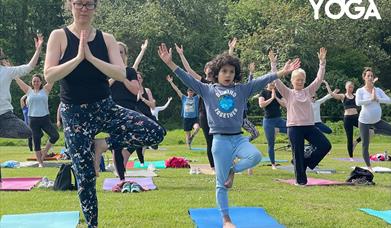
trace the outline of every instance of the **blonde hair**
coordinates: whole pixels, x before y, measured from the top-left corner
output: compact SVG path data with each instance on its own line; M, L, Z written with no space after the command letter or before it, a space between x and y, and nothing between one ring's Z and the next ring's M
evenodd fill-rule
M345 87L349 85L349 84L354 86L354 83L352 81L348 81L345 83Z
M291 80L292 80L296 77L301 74L305 76L303 77L306 78L306 72L301 68L297 68L299 69L294 70L291 75Z

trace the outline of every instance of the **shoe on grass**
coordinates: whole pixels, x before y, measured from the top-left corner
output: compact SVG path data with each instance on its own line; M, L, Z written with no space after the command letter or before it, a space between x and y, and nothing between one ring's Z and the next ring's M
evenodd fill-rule
M122 193L126 193L131 192L131 188L132 184L128 182L126 182L123 186L121 191Z
M131 186L131 188L130 192L134 193L138 193L142 191L142 187L138 184L137 183L133 183Z

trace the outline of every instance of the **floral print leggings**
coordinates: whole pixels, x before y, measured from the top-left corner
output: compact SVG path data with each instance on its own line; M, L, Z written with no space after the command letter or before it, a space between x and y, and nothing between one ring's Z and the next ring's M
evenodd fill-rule
M101 132L109 133L110 137L106 138L106 142L110 149L129 147L135 148L139 147L156 145L162 141L166 133L163 127L142 114L136 112L116 105L110 97L94 103L77 105L78 104L61 104L61 115L63 120L65 140L68 145L78 185L78 193L84 215L89 228L98 226L98 209L96 191L96 176L94 166L94 147L93 143L96 135Z

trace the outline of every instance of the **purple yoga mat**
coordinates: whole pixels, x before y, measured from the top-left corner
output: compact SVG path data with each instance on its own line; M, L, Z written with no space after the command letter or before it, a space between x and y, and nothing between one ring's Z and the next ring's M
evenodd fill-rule
M334 158L335 160L346 161L351 162L349 161L354 162L364 162L364 159L362 158L353 158L353 161L350 160L350 158ZM380 161L375 161L371 160L371 162L382 162Z
M137 183L147 190L154 190L157 188L154 184L151 177L146 177L148 178L127 178L124 180L128 181L132 181ZM121 182L120 181L118 178L106 178L104 181L103 185L103 189L107 191L112 191L112 187Z
M335 160L346 161L350 162L351 161L350 158L334 158ZM351 162L364 162L364 159L362 158L353 158L353 161Z
M350 185L351 183L335 181L331 180L321 179L311 178L307 178L307 182L306 186L320 186L337 185ZM290 184L293 185L297 182L296 181L295 179L286 179L288 180L282 179L277 179L277 181Z
M36 184L40 182L42 178L38 177L33 177L35 178L1 178L2 182L0 182L0 191L28 191L32 189Z

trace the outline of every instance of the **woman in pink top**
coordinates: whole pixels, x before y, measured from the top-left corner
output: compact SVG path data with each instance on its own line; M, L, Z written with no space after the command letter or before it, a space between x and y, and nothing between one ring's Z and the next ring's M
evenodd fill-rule
M311 104L312 102L312 97L314 97L324 78L326 61L326 55L327 51L325 48L321 48L318 54L319 62L320 62L318 74L314 81L309 86L304 87L306 80L306 72L302 69L298 69L292 72L291 81L293 88L292 90L286 86L278 79L276 81L276 87L282 96L286 99L288 135L291 143L295 170L296 183L300 185L305 185L307 181L306 171L307 167L314 169L331 149L331 144L319 129L315 127L314 118ZM305 158L304 153L304 140L306 140L316 148L309 156Z

